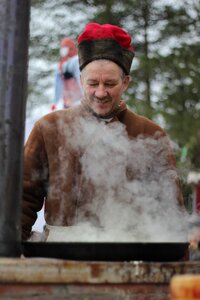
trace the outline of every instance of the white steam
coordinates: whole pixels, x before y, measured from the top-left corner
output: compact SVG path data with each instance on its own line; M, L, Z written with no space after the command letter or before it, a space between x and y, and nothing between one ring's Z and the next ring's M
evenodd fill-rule
M168 142L165 136L159 139L139 137L132 139L128 138L124 125L118 122L115 122L107 124L94 118L86 119L83 118L78 121L75 120L71 128L65 128L62 123L67 143L73 149L79 153L81 153L80 162L82 170L81 181L86 187L88 185L93 187L92 196L86 203L81 203L82 199L80 194L77 200L76 215L74 226L59 228L51 228L50 233L49 240L66 241L102 241L151 242L182 242L188 240L188 215L178 207L177 201L175 180L177 176L176 170L167 164L167 146ZM61 153L60 158L65 155ZM65 146L61 151L65 151Z

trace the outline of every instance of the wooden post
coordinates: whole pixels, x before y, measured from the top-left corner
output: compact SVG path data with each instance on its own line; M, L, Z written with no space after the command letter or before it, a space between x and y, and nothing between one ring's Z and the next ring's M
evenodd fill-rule
M22 180L22 161L23 153L24 133L26 98L27 74L28 49L29 37L29 26L30 4L30 0L1 0L0 3L0 256L9 257L15 257L20 255L21 251L21 226L20 222L21 208Z

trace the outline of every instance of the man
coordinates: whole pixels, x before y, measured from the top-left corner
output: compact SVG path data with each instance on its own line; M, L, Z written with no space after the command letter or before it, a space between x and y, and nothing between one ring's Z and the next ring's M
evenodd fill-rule
M51 235L56 227L57 233L60 228L88 222L95 227L102 227L117 228L122 220L127 223L122 228L136 228L137 218L145 212L145 217L150 214L149 209L153 208L153 215L161 207L161 214L165 212L167 203L176 203L176 199L182 206L182 200L175 168L175 162L164 130L151 121L130 111L121 97L129 85L131 64L134 56L134 50L131 44L131 38L128 33L119 27L108 24L101 25L94 23L88 24L78 39L78 51L82 85L84 94L81 104L75 107L65 110L53 112L40 119L35 125L25 146L24 161L24 190L22 206L22 239L28 239L31 234L31 229L37 217L37 213L42 207L45 200L45 215L47 234ZM150 204L150 200L156 204L155 208ZM146 200L143 208L142 199ZM113 217L115 222L110 222ZM160 181L164 178L164 184Z

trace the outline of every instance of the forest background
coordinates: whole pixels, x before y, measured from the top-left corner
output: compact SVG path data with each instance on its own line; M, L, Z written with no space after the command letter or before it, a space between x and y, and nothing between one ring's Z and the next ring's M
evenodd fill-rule
M189 171L195 171L200 172L200 63L200 0L183 0L179 1L153 0L128 0L124 1L114 0L101 1L97 0L32 0L31 5L30 40L29 52L27 118L31 118L35 110L41 111L40 106L45 105L50 108L54 95L54 73L59 60L59 45L62 38L69 37L75 40L88 22L109 23L123 27L131 34L135 51L135 55L131 71L132 80L125 97L130 109L155 121L165 129L170 137L177 157L177 165L180 173L186 207L190 207L191 186L187 184L187 176Z

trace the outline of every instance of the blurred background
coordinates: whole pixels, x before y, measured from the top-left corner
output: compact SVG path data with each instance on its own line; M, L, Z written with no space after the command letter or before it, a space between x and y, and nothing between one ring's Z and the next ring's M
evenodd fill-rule
M125 96L126 101L130 109L155 121L166 130L170 138L176 155L183 191L186 206L189 212L193 212L195 189L200 181L200 132L200 25L200 0L167 1L161 0L128 0L124 1L116 0L101 1L97 0L32 0L31 11L29 57L28 76L28 96L26 114L26 139L34 122L43 115L50 112L50 108L54 94L54 73L59 60L59 47L61 39L68 37L75 40L88 22L109 23L123 27L131 34L135 52L131 73L132 79L130 86ZM197 175L196 179L188 180L190 172Z

